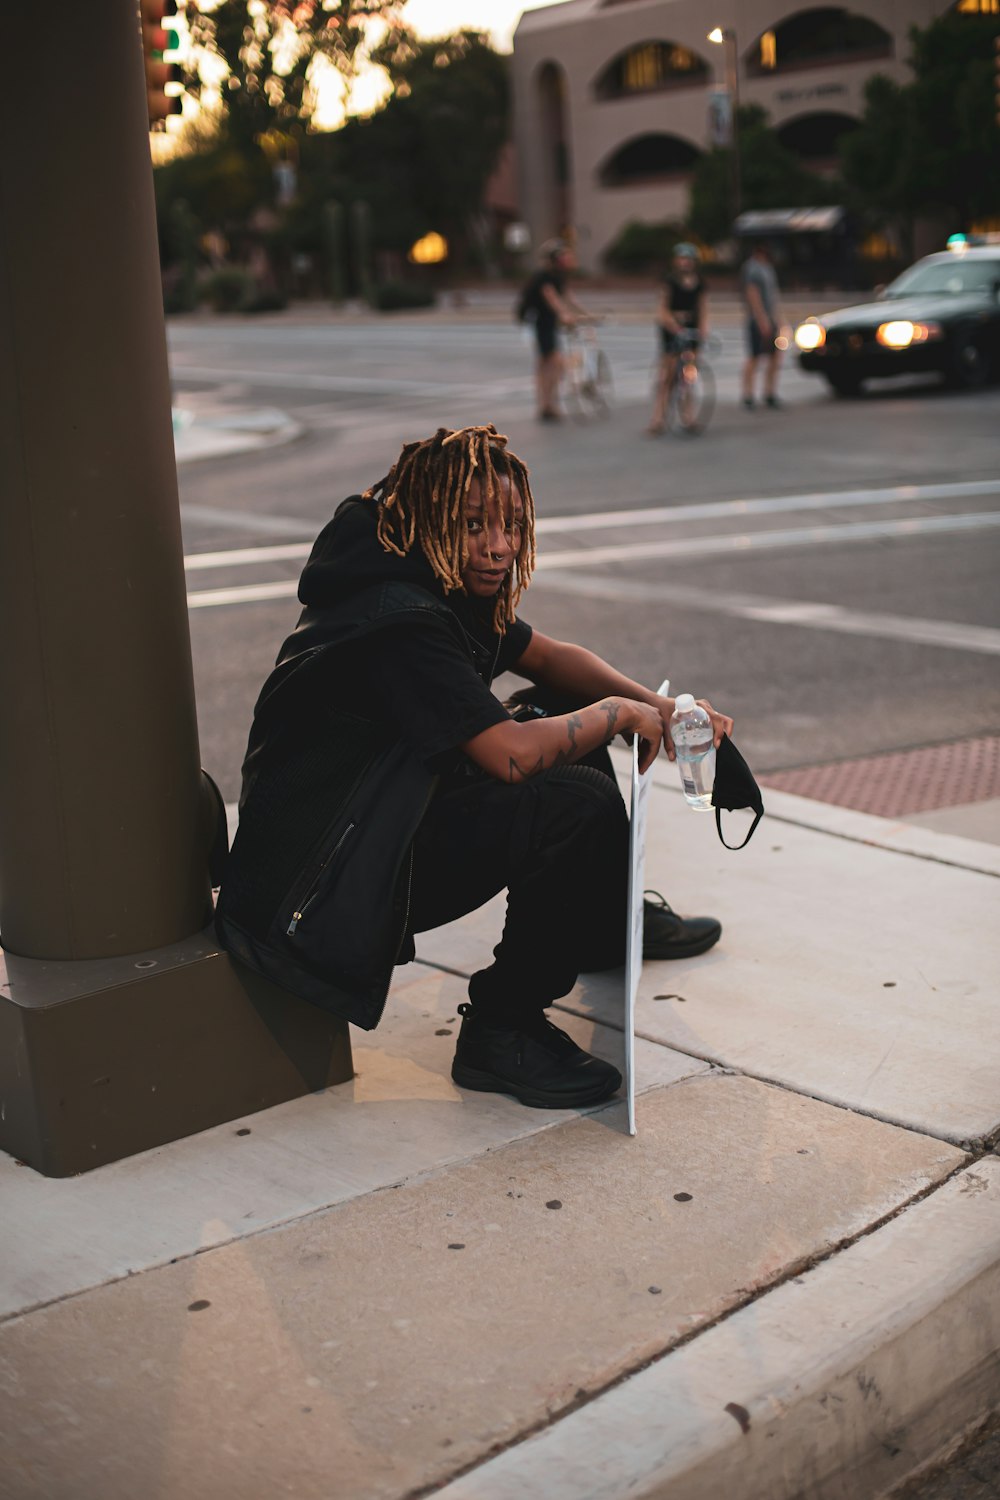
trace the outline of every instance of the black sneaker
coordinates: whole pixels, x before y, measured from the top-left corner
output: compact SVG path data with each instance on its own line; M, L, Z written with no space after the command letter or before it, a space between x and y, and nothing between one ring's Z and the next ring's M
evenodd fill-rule
M662 896L657 891L648 891L643 894L655 899L644 899L643 959L657 960L690 958L705 952L715 944L721 935L721 925L715 918L707 917L684 918L675 913Z
M508 1094L529 1106L541 1108L573 1108L599 1103L615 1092L622 1083L621 1075L615 1067L583 1051L568 1035L550 1023L543 1015L521 1022L522 1029L495 1026L476 1019L472 1005L462 1004L458 1009L463 1018L451 1072L452 1079L462 1088Z

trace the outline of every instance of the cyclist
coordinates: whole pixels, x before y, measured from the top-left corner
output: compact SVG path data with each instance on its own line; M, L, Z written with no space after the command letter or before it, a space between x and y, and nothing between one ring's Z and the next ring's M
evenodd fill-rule
M664 432L666 414L681 358L689 358L705 336L707 328L707 292L700 270L700 253L694 244L680 241L674 248L671 267L664 278L657 317L661 341L661 352L653 414L648 430L651 435Z
M559 335L561 327L573 328L579 320L589 315L568 289L567 280L577 264L571 245L561 240L551 240L541 247L541 267L530 280L522 295L522 314L534 322L537 347L536 384L539 421L554 422L561 420L559 393L564 371L564 361Z

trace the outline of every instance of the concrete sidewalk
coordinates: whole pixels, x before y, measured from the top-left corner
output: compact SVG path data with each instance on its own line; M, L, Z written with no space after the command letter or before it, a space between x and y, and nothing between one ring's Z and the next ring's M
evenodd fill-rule
M465 974L482 964L497 936L501 903L420 939L418 962L398 971L385 1023L373 1034L355 1033L355 1080L75 1179L52 1181L1 1158L0 1497L54 1500L271 1500L275 1495L343 1500L439 1494L453 1500L662 1496L674 1500L865 1500L887 1492L1000 1402L1000 1045L996 919L1000 847L765 791L768 814L747 850L730 854L682 801L671 765L655 771L646 880L688 910L716 911L726 923L721 945L698 960L645 965L638 1011L639 1136L629 1139L620 1102L577 1114L529 1110L499 1096L460 1093L448 1076ZM555 1019L592 1050L616 1059L621 1051L621 975L585 976Z

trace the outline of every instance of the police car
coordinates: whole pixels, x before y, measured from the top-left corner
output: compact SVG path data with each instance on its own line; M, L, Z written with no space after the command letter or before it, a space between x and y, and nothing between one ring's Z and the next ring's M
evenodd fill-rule
M797 327L794 336L802 369L824 375L837 395L857 395L866 380L904 374L938 372L955 387L978 388L1000 375L1000 244L972 244L957 236L946 251L923 257L887 286L876 301L809 318Z

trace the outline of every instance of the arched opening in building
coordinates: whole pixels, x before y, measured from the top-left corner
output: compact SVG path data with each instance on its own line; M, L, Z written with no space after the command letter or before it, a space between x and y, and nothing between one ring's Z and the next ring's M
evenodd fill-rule
M1000 0L956 0L951 9L959 14L984 15L1000 15Z
M759 36L745 58L747 73L757 76L809 68L827 67L891 57L894 51L893 36L876 22L840 7L817 7L796 13Z
M550 235L564 233L572 221L571 180L567 118L567 86L565 73L559 64L550 61L543 64L537 72L537 85L541 131L538 146L545 220L545 233Z
M859 121L845 114L831 111L803 114L779 126L776 132L781 144L801 158L804 164L815 170L835 167L837 160L838 144L842 136L856 128Z
M599 180L602 187L632 186L676 181L690 175L701 153L695 146L679 137L664 133L649 133L632 139L621 146L608 158L599 171Z
M615 57L601 72L594 85L595 97L603 100L618 99L636 94L655 92L706 82L710 73L707 62L695 52L675 42L655 40L637 44Z

